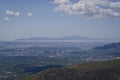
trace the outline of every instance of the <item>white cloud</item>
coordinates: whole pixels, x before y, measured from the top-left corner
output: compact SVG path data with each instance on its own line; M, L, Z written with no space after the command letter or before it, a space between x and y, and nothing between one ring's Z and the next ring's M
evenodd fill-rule
M112 2L111 4L110 2L110 7L119 8L120 8L120 2Z
M9 15L14 16L20 16L20 12L15 12L11 10L6 10L5 14L11 16Z
M107 0L79 0L78 2L74 3L73 3L69 0L54 0L54 3L57 4L57 5L54 10L57 11L63 11L68 14L71 15L78 15L88 17L120 17L120 2L116 1L118 2L114 2Z
M65 4L72 3L68 0L54 0L54 3L57 4Z
M16 16L20 16L20 12L15 12L14 15Z
M10 10L6 10L5 14L8 15L14 15L14 12Z
M30 16L34 15L30 12L26 15Z
M9 17L5 17L4 20L6 21L10 21L10 18Z

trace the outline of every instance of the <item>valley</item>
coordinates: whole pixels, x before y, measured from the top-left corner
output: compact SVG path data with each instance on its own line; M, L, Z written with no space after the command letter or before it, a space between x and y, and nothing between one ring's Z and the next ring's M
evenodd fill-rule
M63 68L67 66L70 66L74 64L80 64L97 61L105 61L109 60L120 59L120 44L119 42L111 43L102 43L101 45L101 42L97 43L95 42L94 44L93 42L87 43L65 43L65 44L58 42L60 43L54 43L54 44L50 42L48 43L33 43L27 42L29 43L23 42L0 42L0 80L16 80L22 77L35 74L43 71L48 69L55 68ZM44 45L46 46L43 46Z

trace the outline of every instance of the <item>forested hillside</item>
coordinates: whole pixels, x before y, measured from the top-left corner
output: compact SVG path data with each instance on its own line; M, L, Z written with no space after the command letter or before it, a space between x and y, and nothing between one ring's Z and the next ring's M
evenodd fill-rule
M94 62L79 64L75 64L68 66L64 68L56 69L49 69L33 75L22 78L21 80L120 80L120 60L113 60L109 61L104 61Z

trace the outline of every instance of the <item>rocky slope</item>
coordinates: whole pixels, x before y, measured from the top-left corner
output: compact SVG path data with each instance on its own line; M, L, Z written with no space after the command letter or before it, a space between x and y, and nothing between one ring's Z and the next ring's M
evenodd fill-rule
M54 69L49 69L33 75L22 78L21 80L120 80L120 60L111 60L113 61L108 61L92 62L80 64L75 64L68 66L64 68Z

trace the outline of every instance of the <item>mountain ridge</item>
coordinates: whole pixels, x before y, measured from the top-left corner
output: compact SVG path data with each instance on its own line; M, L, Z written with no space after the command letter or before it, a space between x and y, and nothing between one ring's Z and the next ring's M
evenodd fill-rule
M33 75L25 77L19 80L120 80L120 60L118 59L119 60L104 61L94 62L90 62L88 63L71 65L64 68L53 69L49 69Z
M34 37L26 39L16 39L19 40L96 40L98 39L88 37L78 36L65 36L63 37Z

